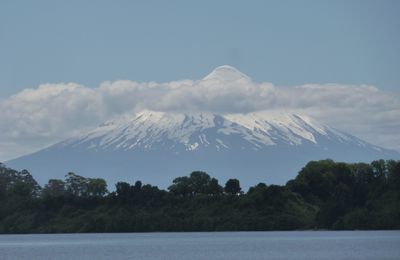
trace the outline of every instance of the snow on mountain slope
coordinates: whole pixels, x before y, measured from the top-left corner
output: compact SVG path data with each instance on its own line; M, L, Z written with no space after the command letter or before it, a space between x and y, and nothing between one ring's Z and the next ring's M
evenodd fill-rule
M109 121L88 133L66 141L59 144L59 146L79 146L96 150L153 150L167 150L179 152L182 150L193 151L200 149L214 149L218 150L231 149L243 149L262 150L270 146L279 145L300 145L307 143L318 145L317 138L324 138L339 142L350 142L362 146L367 146L365 142L324 125L308 117L287 113L277 113L263 112L244 114L238 114L218 115L210 113L172 113L148 111L143 111L130 118L124 117ZM229 140L233 135L244 142L234 143Z

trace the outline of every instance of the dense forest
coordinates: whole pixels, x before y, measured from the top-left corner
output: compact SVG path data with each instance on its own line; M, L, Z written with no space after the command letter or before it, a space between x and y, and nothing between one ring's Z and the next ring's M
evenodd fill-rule
M0 233L44 233L77 232L139 232L162 231L218 231L259 230L352 229L400 229L400 161L377 160L369 164L363 163L348 164L330 160L310 161L299 173L295 179L289 181L283 186L260 183L252 187L246 192L242 191L239 179L230 179L222 187L217 180L204 172L196 171L187 176L175 178L168 190L163 190L149 184L143 185L139 180L132 184L124 182L118 182L112 192L108 192L106 183L103 179L87 178L68 172L64 180L52 179L41 188L28 171L17 171L0 164Z

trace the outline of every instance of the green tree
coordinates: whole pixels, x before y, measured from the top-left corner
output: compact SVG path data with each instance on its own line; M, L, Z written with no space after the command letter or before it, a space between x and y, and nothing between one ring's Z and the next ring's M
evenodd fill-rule
M178 195L185 196L189 195L193 196L199 194L210 195L214 195L222 193L222 187L218 184L218 180L209 176L206 172L198 171L193 171L188 178L187 176L175 178L172 185L168 188L170 192Z
M253 187L250 187L247 193L250 194L259 192L263 192L267 189L267 185L264 183L260 183L255 186Z
M19 173L15 170L7 168L6 167L4 164L0 164L0 198L7 195L11 190L14 183L17 182L18 174Z
M211 178L207 186L206 193L210 195L217 195L222 194L223 190L222 186L220 186L217 179L213 178Z
M400 191L400 161L390 160L388 162L387 160L388 176L388 180L389 186L393 188L398 191Z
M65 183L63 180L57 179L50 179L46 185L44 186L43 191L44 196L55 197L60 197L65 195L66 190Z
M133 187L134 192L139 192L141 190L142 186L142 182L138 180L139 181L136 181Z
M190 174L189 181L194 195L197 194L207 194L211 178L207 173L200 171L195 171Z
M235 195L240 194L241 190L240 183L238 179L229 179L226 183L224 189L225 193Z
M378 180L384 181L387 176L387 166L385 161L381 159L382 160L376 160L372 162L371 163L372 168L375 178L380 179Z
M65 182L66 184L66 188L68 192L69 193L74 196L87 196L88 192L87 187L88 179L82 176L76 174L72 172L69 172L66 176Z
M87 190L88 196L93 197L102 197L107 193L108 193L106 181L104 179L98 178L93 178L95 179L89 178L87 182Z
M168 188L169 191L177 195L185 196L189 195L193 195L193 191L194 193L191 183L192 185L190 178L186 176L182 177L178 177L173 180L173 184L170 186Z
M8 168L2 167L4 168L0 168L0 192L6 193L10 192L21 196L30 197L39 197L41 193L41 187L27 170L23 170L20 172Z
M131 189L131 187L129 183L125 182L118 182L116 185L116 191L117 197L118 197L122 199L126 199L130 197Z

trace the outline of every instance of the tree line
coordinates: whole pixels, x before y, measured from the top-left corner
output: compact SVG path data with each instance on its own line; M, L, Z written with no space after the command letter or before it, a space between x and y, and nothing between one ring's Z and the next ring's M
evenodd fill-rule
M328 160L310 161L295 177L284 185L269 185L261 183L249 188L247 192L243 192L238 179L229 179L224 185L220 185L217 179L202 171L194 171L190 175L175 178L166 191L148 183L144 185L139 180L131 184L126 182L118 182L112 192L108 191L106 180L99 178L87 178L71 172L66 175L64 180L51 178L42 188L27 170L17 171L0 164L0 233L44 233L77 232L137 232L160 231L217 231L330 229L334 230L359 229L400 229L400 161L390 160L379 160L369 163L345 163Z

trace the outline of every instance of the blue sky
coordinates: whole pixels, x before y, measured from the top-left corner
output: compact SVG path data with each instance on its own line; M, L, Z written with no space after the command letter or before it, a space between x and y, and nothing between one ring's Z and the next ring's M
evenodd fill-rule
M394 91L400 86L400 33L400 1L260 1L76 1L31 1L3 0L0 4L0 98L5 98L26 88L34 88L43 83L76 82L93 88L106 80L126 79L140 81L154 81L163 82L187 78L200 79L218 65L227 64L235 66L258 82L268 81L277 85L290 86L308 83L327 83L368 84Z

